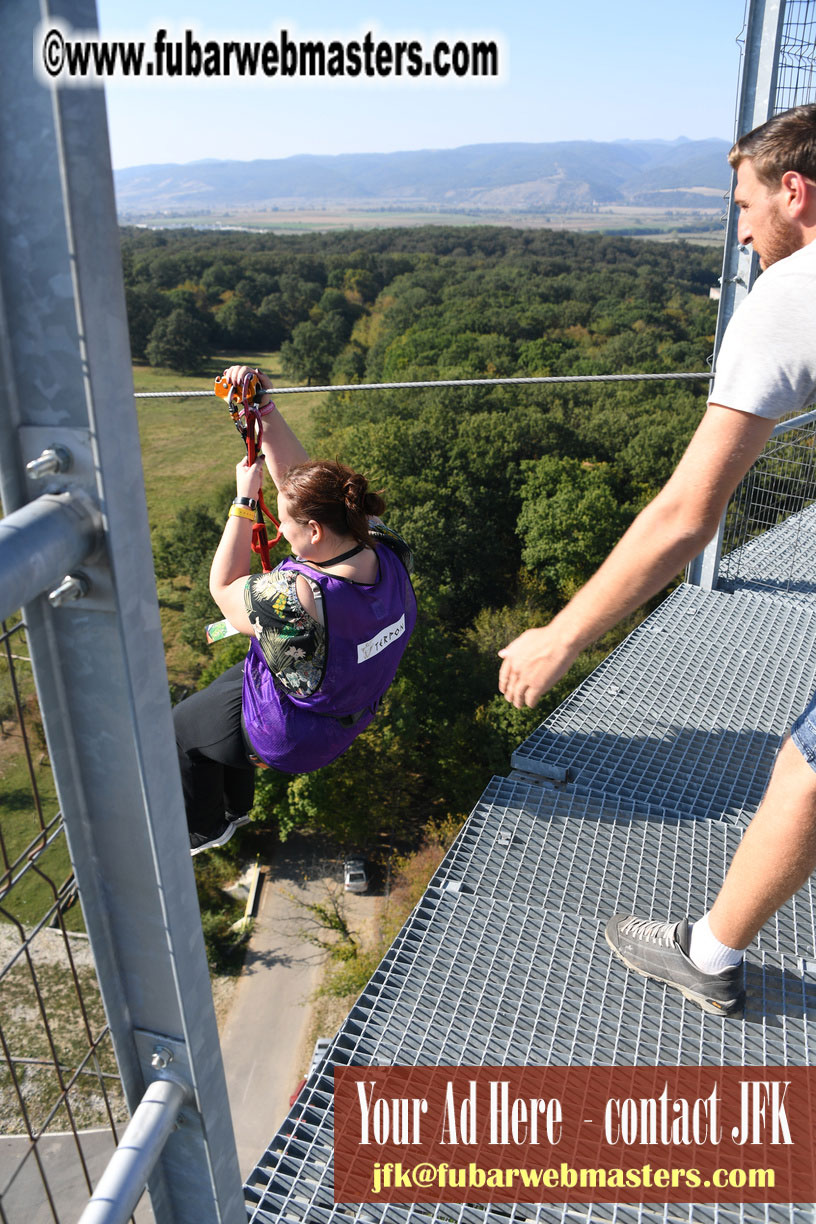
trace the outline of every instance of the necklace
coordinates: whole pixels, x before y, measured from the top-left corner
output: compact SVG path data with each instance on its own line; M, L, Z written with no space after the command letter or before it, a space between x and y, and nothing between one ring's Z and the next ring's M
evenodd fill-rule
M359 544L348 551L324 561L318 561L311 559L307 559L309 563L321 567L326 567L340 563L358 554L368 546L364 544Z

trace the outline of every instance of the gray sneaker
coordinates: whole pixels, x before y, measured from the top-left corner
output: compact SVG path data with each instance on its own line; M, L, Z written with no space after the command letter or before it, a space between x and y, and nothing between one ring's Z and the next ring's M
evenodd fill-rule
M606 940L612 950L628 968L646 977L679 989L683 995L709 1013L722 1016L740 1015L744 1005L742 964L711 975L697 968L688 956L690 932L688 919L676 923L645 920L633 915L617 914L608 922L605 932Z

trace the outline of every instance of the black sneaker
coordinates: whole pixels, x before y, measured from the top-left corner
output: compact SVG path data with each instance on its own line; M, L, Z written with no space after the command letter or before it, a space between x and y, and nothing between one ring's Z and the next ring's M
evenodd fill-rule
M610 919L605 931L606 942L628 968L646 977L679 989L683 995L709 1013L722 1016L740 1015L744 1005L742 964L714 974L708 974L697 968L688 956L690 930L687 918L676 923L645 920L633 915L619 914Z
M193 832L189 834L191 856L195 856L203 851L222 846L228 842L236 830L237 825L234 821L227 820L214 832L207 834L199 832Z

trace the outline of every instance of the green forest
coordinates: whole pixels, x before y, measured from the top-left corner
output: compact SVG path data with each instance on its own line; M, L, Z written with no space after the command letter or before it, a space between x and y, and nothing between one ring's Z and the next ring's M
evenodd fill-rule
M428 819L464 818L493 772L507 773L510 752L634 625L623 626L585 654L535 711L514 711L497 693L498 649L528 626L545 623L594 570L637 512L666 480L702 414L705 383L647 383L446 388L331 393L309 413L303 439L312 455L339 458L362 471L387 495L387 519L414 549L420 623L377 720L337 763L312 775L259 774L255 819L273 824L282 836L299 826L317 829L341 843L374 852L381 835L410 845ZM123 254L133 356L183 376L203 369L213 354L277 353L288 382L306 385L486 377L703 371L712 348L717 305L708 296L719 275L720 252L692 245L538 230L431 227L297 236L125 229ZM192 651L188 687L205 684L244 653L246 640L233 638L213 649L204 645L202 625L220 615L208 598L206 577L231 493L227 486L193 488L174 522L153 532L157 578L185 585L181 633Z

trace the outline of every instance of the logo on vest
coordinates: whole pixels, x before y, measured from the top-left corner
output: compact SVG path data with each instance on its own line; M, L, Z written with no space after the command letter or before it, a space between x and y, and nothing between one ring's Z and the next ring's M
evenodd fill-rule
M383 630L367 642L358 644L357 651L357 658L358 664L366 661L374 657L403 635L405 631L405 614L399 620Z

